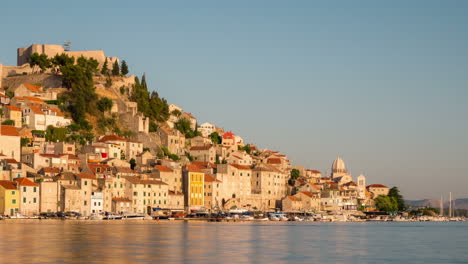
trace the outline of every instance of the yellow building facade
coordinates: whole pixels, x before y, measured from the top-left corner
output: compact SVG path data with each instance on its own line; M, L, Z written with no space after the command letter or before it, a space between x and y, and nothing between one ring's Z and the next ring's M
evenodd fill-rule
M185 179L186 195L187 193L186 204L188 210L199 209L204 207L204 180L205 174L201 170L201 169L196 166L191 164L187 166L184 172Z
M13 181L0 181L0 214L4 215L13 216L19 211L19 202L20 196L15 184Z

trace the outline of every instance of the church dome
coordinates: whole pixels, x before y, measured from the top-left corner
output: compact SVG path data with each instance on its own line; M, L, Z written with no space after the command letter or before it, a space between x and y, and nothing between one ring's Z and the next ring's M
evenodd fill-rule
M333 162L332 167L332 173L345 173L347 172L345 164L343 160L339 157Z

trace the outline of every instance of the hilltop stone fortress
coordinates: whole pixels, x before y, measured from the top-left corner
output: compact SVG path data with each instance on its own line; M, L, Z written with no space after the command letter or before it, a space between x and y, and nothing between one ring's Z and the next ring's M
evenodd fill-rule
M22 47L17 49L17 66L11 66L3 65L0 61L0 88L2 85L2 79L11 76L24 74L28 74L32 73L32 69L29 65L29 59L31 55L35 53L42 54L46 54L49 58L59 54L63 53L76 58L82 56L86 58L92 58L96 59L102 66L106 59L106 57L110 66L116 61L120 60L116 57L110 57L106 56L103 50L77 51L66 51L61 45L47 44L33 44L28 47Z

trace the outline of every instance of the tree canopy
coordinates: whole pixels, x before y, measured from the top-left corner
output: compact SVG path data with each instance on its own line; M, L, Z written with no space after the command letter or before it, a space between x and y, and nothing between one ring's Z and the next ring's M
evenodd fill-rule
M403 196L400 193L399 189L396 187L392 187L389 191L388 196L394 198L397 204L398 211L404 211L407 207L404 200Z
M119 65L117 61L115 61L113 65L112 71L112 75L115 76L119 76L120 74L120 69Z
M37 52L30 55L29 63L30 67L34 69L36 66L40 68L42 70L40 71L45 71L46 69L51 67L51 62L46 54L38 54Z
M122 76L126 76L129 72L128 66L125 60L123 60L121 66L121 74Z
M374 199L376 207L379 211L387 212L387 213L391 212L395 212L398 211L398 205L396 199L393 197L392 197L385 195L380 195Z
M156 121L163 122L167 121L169 117L169 107L167 102L164 98L160 98L157 92L153 91L154 92L149 93L146 81L146 77L144 74L140 83L139 79L135 76L135 83L132 88L131 100L137 103L139 111L151 119Z
M210 134L209 137L215 145L216 144L220 144L221 142L221 138L217 132L214 132Z
M113 105L113 101L110 99L106 97L102 97L97 103L97 106L99 110L103 112L108 111L110 111Z

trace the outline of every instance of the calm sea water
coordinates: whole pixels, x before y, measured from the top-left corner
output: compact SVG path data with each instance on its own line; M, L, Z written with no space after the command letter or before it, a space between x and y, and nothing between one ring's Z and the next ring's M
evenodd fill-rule
M49 220L0 220L0 263L269 263L457 263L468 263L468 222L434 223L425 222L409 223L299 223L292 222L282 223L197 223L142 221L71 221Z

